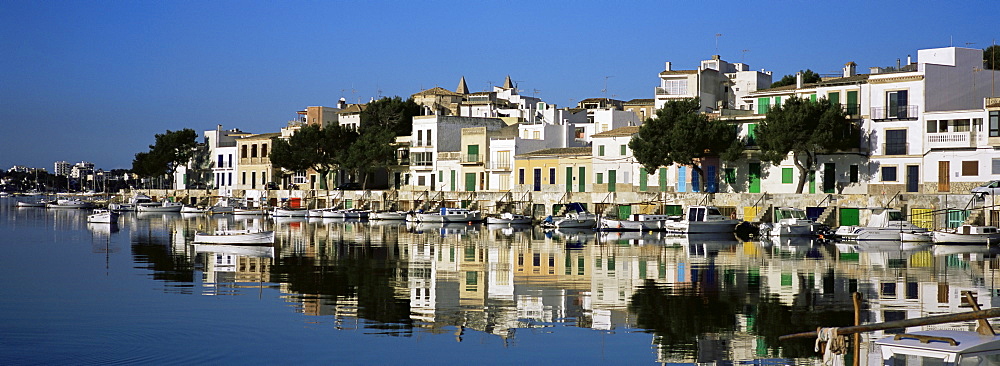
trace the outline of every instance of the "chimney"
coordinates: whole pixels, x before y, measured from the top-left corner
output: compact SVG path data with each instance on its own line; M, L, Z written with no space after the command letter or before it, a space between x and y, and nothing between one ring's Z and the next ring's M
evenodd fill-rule
M342 109L346 108L346 99L342 97L338 100L337 107L338 109Z
M912 64L912 60L911 55L908 55L907 58L907 65L911 65Z
M848 77L855 76L856 74L856 63L852 61L845 64L845 66L843 70L843 75L844 77Z
M671 71L671 62L665 62L665 71Z
M899 58L897 58L896 70L899 71L901 67L901 59Z
M796 87L797 89L801 89L803 86L803 73L800 71L796 73Z

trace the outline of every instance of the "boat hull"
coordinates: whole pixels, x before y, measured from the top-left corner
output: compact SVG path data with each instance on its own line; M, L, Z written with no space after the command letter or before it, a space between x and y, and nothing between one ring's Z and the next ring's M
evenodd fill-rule
M293 209L275 208L272 213L272 216L277 217L306 217L308 213L308 210L297 209Z
M227 232L218 232L214 234L200 233L196 233L194 239L193 243L212 244L274 244L274 231L253 232L239 231L229 231Z
M988 245L1000 243L1000 233L982 234L965 234L937 231L931 233L934 244L951 244L966 245L971 244L984 245Z
M645 229L642 221L609 219L603 219L598 222L598 229L604 231L641 231Z
M470 213L458 214L447 214L443 215L436 213L425 213L417 214L416 217L417 222L428 223L453 223L475 222L484 221L478 212L468 212Z

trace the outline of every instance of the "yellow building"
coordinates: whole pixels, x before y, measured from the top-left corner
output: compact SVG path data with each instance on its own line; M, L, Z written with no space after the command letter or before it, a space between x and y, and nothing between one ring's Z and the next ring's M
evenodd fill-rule
M591 172L592 154L590 147L571 147L569 148L556 148L544 149L529 153L515 155L515 178L514 186L517 191L553 192L587 192L591 190L587 173Z
M237 150L239 158L239 162L237 166L237 176L236 189L241 190L259 190L267 189L267 183L272 182L276 182L280 177L280 172L276 171L270 161L269 156L272 138L280 136L280 133L264 133L237 139Z

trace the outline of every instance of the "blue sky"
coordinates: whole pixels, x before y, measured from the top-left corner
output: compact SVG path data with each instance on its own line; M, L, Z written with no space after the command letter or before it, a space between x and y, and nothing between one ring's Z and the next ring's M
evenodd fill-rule
M0 4L0 169L17 164L51 169L53 161L91 161L101 169L129 168L134 154L147 149L156 133L187 128L203 131L219 125L257 133L276 132L299 110L310 105L334 105L340 97L363 102L379 94L406 96L437 85L452 90L463 75L473 91L484 90L511 75L523 92L563 107L589 97L600 97L607 81L607 96L619 99L650 98L665 60L679 69L694 69L699 61L719 53L723 59L773 71L776 79L804 68L821 73L836 73L848 60L857 62L861 71L871 66L889 66L922 48L956 46L984 48L1000 37L1000 2L862 1L728 1L706 2L650 1L625 2L589 1L560 2L486 1L264 1L34 1L4 0Z

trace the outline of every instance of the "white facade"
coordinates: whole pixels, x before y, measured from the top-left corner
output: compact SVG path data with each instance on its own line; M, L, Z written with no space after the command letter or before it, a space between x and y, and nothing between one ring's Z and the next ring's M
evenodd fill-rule
M211 186L217 188L220 196L230 196L237 183L237 169L239 162L239 158L237 154L236 139L238 138L253 135L239 130L240 129L222 130L221 124L214 130L208 130L204 132L205 141L208 147L208 155L212 172L211 179Z
M71 171L71 166L68 162L64 161L58 161L54 163L54 169L53 173L60 176L69 176Z
M455 116L433 115L429 116L414 116L410 147L410 174L409 185L418 190L439 190L450 182L439 177L442 171L461 170L457 165L460 158L462 143L462 128L475 127L485 127L489 130L497 130L506 126L502 120L493 118L459 117ZM442 161L442 153L457 153L447 155L450 160L454 160L454 165L449 161Z

